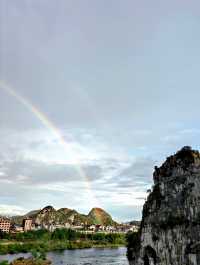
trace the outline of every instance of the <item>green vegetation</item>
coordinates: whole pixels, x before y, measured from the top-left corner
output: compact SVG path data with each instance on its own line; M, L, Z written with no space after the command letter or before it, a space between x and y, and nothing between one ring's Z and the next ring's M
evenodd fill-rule
M145 217L149 216L151 207L153 204L154 202L156 205L156 209L159 209L161 206L161 202L162 204L163 197L161 193L159 184L155 184L157 185L154 185L152 192L149 194L148 199L145 203L143 207L143 211L142 214L143 218L147 218Z
M10 265L49 265L52 263L46 259L46 253L42 251L43 252L40 252L35 250L33 251L32 252L32 258L28 258L26 259L22 257L17 259L10 263Z
M8 261L4 260L6 261L2 261L1 260L0 265L9 265Z
M51 263L50 261L44 260L38 260L30 258L29 259L25 259L21 258L23 259L18 259L14 261L11 263L9 264L12 265L50 265Z
M32 252L33 253L44 253L50 251L57 250L72 249L76 249L96 247L114 247L122 245L125 245L125 235L120 233L91 233L77 232L73 230L69 229L56 229L53 233L46 230L31 231L23 233L20 233L13 235L4 234L5 237L2 236L0 242L0 253L1 255L9 253L9 254L22 253Z
M129 259L132 258L132 252L137 253L139 251L140 247L140 232L129 232L126 234L127 248L127 255Z

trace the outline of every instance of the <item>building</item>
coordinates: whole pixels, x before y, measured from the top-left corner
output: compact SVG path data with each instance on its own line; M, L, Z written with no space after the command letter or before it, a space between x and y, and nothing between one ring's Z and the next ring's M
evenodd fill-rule
M15 224L13 224L10 229L10 232L14 234L16 233L20 233L24 232L23 227Z
M132 225L131 229L130 230L134 232L138 232L140 227L137 225Z
M96 228L96 226L94 225L90 225L88 229L89 229L89 230L94 232Z
M32 230L32 219L28 218L27 218L23 220L23 228L24 232L26 232Z
M64 227L67 229L71 228L71 225L69 223L65 223Z
M11 225L11 221L9 219L0 217L0 231L7 233L11 232L10 231Z

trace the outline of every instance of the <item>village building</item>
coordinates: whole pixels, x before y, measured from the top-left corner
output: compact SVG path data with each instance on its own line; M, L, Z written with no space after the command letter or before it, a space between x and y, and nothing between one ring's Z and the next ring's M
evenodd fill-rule
M15 224L13 224L10 229L10 232L15 234L16 233L20 233L24 232L23 227L19 225Z
M64 228L68 229L72 227L71 226L70 223L65 223Z
M1 217L0 220L0 231L7 233L11 232L10 231L11 225L11 221L9 219Z
M24 232L26 232L32 230L32 219L28 218L27 218L23 220L23 228Z
M88 229L90 231L95 231L96 226L94 225L90 225Z

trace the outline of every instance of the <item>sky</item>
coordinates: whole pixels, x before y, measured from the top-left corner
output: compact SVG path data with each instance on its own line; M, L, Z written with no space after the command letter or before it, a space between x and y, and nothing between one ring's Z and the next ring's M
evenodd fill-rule
M92 207L100 207L106 209L117 221L140 220L142 208L149 188L153 185L152 174L155 166L161 165L167 157L187 144L199 151L200 127L199 119L200 109L200 74L200 1L172 0L167 1L153 0L108 0L72 0L0 0L0 214L12 215L25 213L34 209L39 209L51 204L57 209L63 207L73 208L87 214Z

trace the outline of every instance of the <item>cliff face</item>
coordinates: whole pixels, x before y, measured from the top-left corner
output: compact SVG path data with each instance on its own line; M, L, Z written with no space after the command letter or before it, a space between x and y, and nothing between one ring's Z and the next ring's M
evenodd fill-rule
M149 195L143 209L143 214L138 240L129 246L128 253L131 261L130 264L139 265L152 265L156 264L165 265L200 265L200 155L198 151L191 150L191 147L185 147L173 156L169 157L163 165L159 168L155 167L155 171L153 176L154 180L154 186L152 191Z

